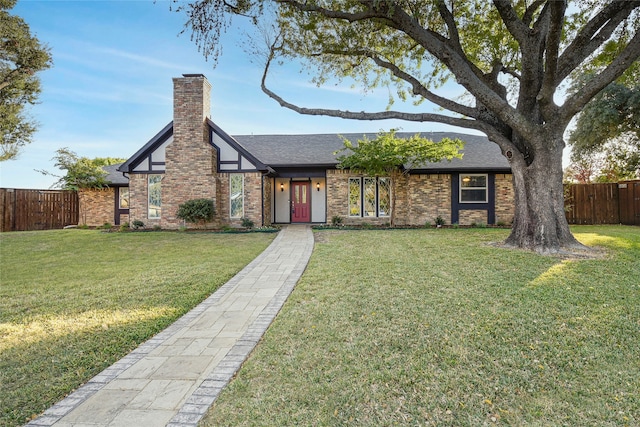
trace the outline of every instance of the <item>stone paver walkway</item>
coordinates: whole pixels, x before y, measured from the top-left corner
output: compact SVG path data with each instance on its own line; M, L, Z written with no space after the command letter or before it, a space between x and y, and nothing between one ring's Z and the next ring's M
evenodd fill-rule
M285 302L306 267L313 248L313 236L309 226L291 224L282 230L267 249L233 278L207 299L166 329L143 344L51 408L26 426L87 427L103 426L170 427L196 426L199 421L254 348Z

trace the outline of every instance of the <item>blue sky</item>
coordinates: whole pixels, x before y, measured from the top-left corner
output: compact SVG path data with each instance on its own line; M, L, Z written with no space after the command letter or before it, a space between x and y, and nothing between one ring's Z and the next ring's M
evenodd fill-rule
M413 123L393 121L350 121L334 118L303 116L281 107L260 90L261 67L246 54L241 46L243 39L239 20L224 39L223 53L216 67L206 61L190 38L190 33L179 35L186 20L185 15L172 11L169 1L96 1L20 0L11 13L20 16L29 24L32 33L51 48L54 66L41 73L42 91L39 104L30 109L30 114L40 125L32 143L23 149L18 159L0 163L0 187L48 189L57 179L35 172L42 169L58 173L51 160L57 149L67 147L82 157L129 157L172 120L172 78L187 73L203 73L212 84L212 120L230 134L277 134L374 132L396 128L411 132L453 130L471 132L432 123ZM299 74L296 67L288 66L274 72L268 84L287 99L311 107L379 111L385 108L388 96L384 89L366 95L348 86L316 88L304 74ZM394 109L419 111L409 103L405 106L396 103ZM430 107L422 105L419 110L424 111Z

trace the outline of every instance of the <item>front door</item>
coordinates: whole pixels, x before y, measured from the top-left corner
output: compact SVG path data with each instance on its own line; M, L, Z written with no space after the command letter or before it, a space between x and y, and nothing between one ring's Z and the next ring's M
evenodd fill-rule
M310 222L310 182L299 182L293 181L291 186L292 192L292 197L291 210L292 208L291 222L304 222L302 223Z

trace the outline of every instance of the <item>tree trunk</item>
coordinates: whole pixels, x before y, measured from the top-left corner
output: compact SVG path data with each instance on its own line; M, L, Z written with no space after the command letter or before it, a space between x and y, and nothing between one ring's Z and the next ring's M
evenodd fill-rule
M562 161L562 152L564 145L561 136L552 143L548 141L536 145L533 162L528 165L522 153L514 153L511 162L515 195L515 211L514 220L510 236L504 242L505 246L531 250L543 254L561 253L589 249L578 242L572 234L565 216Z

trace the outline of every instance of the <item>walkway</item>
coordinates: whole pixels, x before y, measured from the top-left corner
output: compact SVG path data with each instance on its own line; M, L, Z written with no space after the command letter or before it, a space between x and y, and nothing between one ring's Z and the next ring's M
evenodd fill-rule
M254 348L285 302L306 267L313 248L313 236L309 226L292 225L284 228L267 249L233 278L207 299L166 329L143 344L51 408L26 426L87 427L104 426L171 427L196 426L199 421Z

